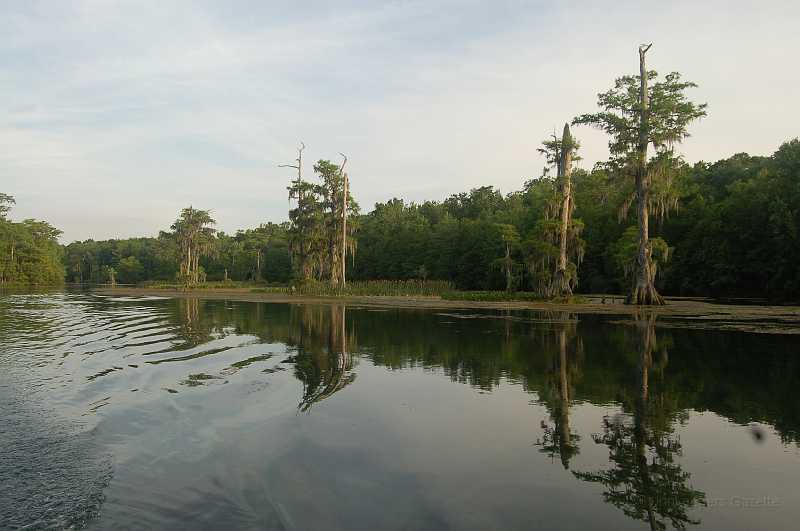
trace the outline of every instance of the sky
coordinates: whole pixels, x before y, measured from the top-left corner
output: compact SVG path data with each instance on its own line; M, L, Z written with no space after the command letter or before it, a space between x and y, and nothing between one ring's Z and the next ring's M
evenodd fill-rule
M0 191L16 197L12 219L43 218L64 231L61 241L154 235L171 224L183 206L211 209L220 229L228 232L287 219L287 184L293 173L277 165L293 162L299 141L306 143L305 160L337 159L346 152L352 191L364 212L395 196L410 201L438 200L478 186L494 185L507 194L540 174L545 162L536 150L541 141L576 115L596 110L596 94L611 87L616 76L638 73L638 44L652 41L648 66L662 73L677 71L700 86L689 93L692 101L709 103L708 117L692 125L681 150L687 161L714 161L739 152L769 156L783 142L800 135L799 69L795 67L800 43L800 1L737 2L417 1L377 2L145 0L127 1L72 1L0 0ZM572 131L582 144L583 168L607 157L607 137L583 126Z

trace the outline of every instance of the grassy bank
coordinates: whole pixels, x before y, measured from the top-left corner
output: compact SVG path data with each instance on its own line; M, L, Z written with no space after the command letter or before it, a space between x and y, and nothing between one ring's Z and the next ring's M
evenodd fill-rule
M275 287L279 289L286 289L285 286L267 284L263 282L239 281L228 280L226 281L211 281L198 283L190 286L172 281L147 281L137 284L136 287L146 289L188 290L228 289L246 289Z
M315 281L288 285L230 281L205 282L189 286L171 282L153 281L142 283L137 287L148 289L157 289L191 291L197 290L245 289L252 293L320 297L351 297L372 296L395 297L440 297L444 300L454 301L493 302L550 302L566 304L584 303L588 301L584 297L574 296L567 299L543 299L530 292L482 291L466 291L456 290L453 284L448 281L410 279L412 280L377 280L348 282L344 288L325 282Z
M374 280L348 282L344 288L325 282L308 282L289 285L231 281L204 282L188 286L174 282L154 281L144 282L135 287L144 289L192 291L199 290L246 290L255 293L324 297L379 296L401 297L406 296L439 296L446 292L452 292L454 288L452 283L446 281L430 280Z
M586 297L574 296L567 298L545 299L541 298L530 292L483 291L460 291L454 290L445 292L441 294L442 299L456 301L496 302L511 301L546 302L568 304L581 304L587 302Z
M410 296L439 296L446 292L454 290L452 283L446 281L428 280L374 280L372 281L358 281L347 283L344 288L323 282L312 282L299 284L291 288L285 288L287 293L299 295L312 296L391 296L395 297ZM263 290L259 289L252 290L256 292L264 292L269 293L270 287Z
M446 310L469 309L498 310L533 310L551 312L565 312L578 319L585 314L602 314L610 316L624 324L632 323L631 319L641 319L643 315L658 317L658 325L669 327L737 331L776 334L800 334L800 306L770 306L713 304L706 301L690 299L667 299L667 306L644 308L622 304L623 297L607 298L605 303L590 299L581 304L535 300L455 300L432 296L374 296L342 295L334 297L329 295L290 294L286 288L266 288L248 289L234 288L222 289L172 290L123 287L94 289L97 294L116 296L152 296L292 304L343 304L353 307L369 307L389 309L427 309Z

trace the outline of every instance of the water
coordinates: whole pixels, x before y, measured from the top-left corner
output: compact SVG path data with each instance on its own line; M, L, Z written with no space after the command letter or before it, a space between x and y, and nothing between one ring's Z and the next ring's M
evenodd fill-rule
M0 528L179 529L637 529L701 528L716 529L793 529L800 516L800 406L794 391L800 383L797 337L667 328L646 316L607 318L536 312L385 310L327 305L289 305L185 299L103 297L84 293L0 294Z

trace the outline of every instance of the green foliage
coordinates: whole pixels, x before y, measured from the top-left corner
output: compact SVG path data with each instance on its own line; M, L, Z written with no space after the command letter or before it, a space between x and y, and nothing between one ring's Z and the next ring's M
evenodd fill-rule
M312 296L438 296L453 289L452 283L446 281L426 280L413 280L381 280L348 282L344 288L325 282L313 281L302 283L292 287L289 292L293 294Z
M173 279L177 270L177 247L171 238L132 238L124 240L118 240L73 242L64 248L64 260L67 270L67 281L79 283L105 283L109 281L107 272L108 268L117 269L117 282L130 283L119 278L120 262L130 257L134 257L142 269L137 268L133 262L128 262L137 273L136 281L147 279L152 280L166 280Z
M627 282L632 283L636 265L636 258L638 247L638 228L635 226L629 226L623 233L621 237L611 246L611 251L614 263L617 270L617 274L622 276ZM650 239L650 244L652 251L652 259L656 272L660 271L660 266L668 262L670 255L670 249L664 239L656 237Z
M107 270L110 266L118 271L117 281L121 283L136 283L146 281L155 281L172 286L179 270L179 248L175 238L163 232L161 238L135 238L120 240L74 242L65 247L65 263L67 267L67 280L80 283L105 283L109 281ZM287 225L268 223L253 229L242 230L231 236L221 232L216 233L208 243L212 252L199 256L199 268L204 273L207 282L223 281L226 277L230 282L248 282L252 285L258 281L285 283L291 278L291 267L287 239Z
M752 296L794 301L800 300L800 173L800 142L796 139L782 145L772 157L752 157L740 154L714 164L699 163L690 170L695 185L687 194L681 214L665 223L664 233L675 245L674 258L664 278L665 290L678 294L695 294L717 296Z
M289 292L286 286L267 287L255 288L254 286L263 286L252 281L234 281L236 280L208 281L200 282L191 286L186 285L175 281L164 281L148 280L139 283L138 287L150 289L181 290L201 290L224 289L248 289L252 292L258 292L262 290L274 290L281 293Z
M672 194L678 207L670 216L668 207L650 228L659 289L669 295L767 296L784 300L800 300L800 241L800 194L796 185L800 180L800 141L787 142L773 157L752 157L740 154L714 164L701 163L692 167L674 158L669 160L672 179L654 181L651 209L658 212L657 203ZM555 259L558 249L549 237L559 226L544 216L557 189L553 178L529 180L524 190L503 196L484 187L439 202L407 203L399 199L377 204L373 211L360 217L359 244L352 276L356 279L413 279L423 268L427 278L453 281L460 290L501 290L506 286L498 259L505 256L499 224L511 224L520 236L520 244L511 254L515 261L529 266L517 272L517 289L534 290L549 278L548 270L530 267L533 262ZM629 197L630 188L621 185L618 176L604 167L590 172L575 170L572 177L576 208L574 218L582 227L581 239L585 242L585 258L577 269L579 293L619 293L628 291L630 279L624 274L635 254L635 216L631 211L619 222L620 207Z
M446 300L461 301L488 302L517 301L543 301L544 299L535 293L527 292L489 291L454 291L442 292L442 298Z
M579 125L591 125L605 132L610 136L609 149L612 156L612 166L623 167L630 164L639 147L640 119L641 107L639 93L640 79L638 75L627 75L616 79L614 87L606 92L598 94L598 104L601 112L584 114L574 118L573 123ZM707 104L695 104L687 99L685 93L687 89L697 87L695 83L683 81L679 72L668 73L662 80L658 80L658 72L649 70L647 79L656 82L649 85L648 121L646 131L647 144L652 144L658 152L671 151L674 144L688 137L688 124L706 115Z
M64 279L64 270L58 238L61 232L46 222L32 219L27 219L21 222L14 222L6 218L12 206L16 202L10 195L0 193L0 285L16 284L29 285L42 285L61 284Z
M620 219L626 218L630 206L636 201L640 228L636 253L642 255L635 261L629 299L638 304L663 304L663 300L655 288L655 266L651 258L652 247L649 243L649 217L654 216L662 222L668 212L677 208L678 198L672 187L672 182L683 163L673 150L675 145L689 136L688 124L706 115L706 104L696 104L688 100L685 94L687 89L695 87L694 83L681 81L680 73L672 72L660 81L656 72L645 70L645 55L651 45L642 45L639 50L640 76L624 76L617 79L613 88L606 92L598 94L598 105L602 111L576 117L573 123L593 126L608 133L611 158L605 165L617 179L625 191L620 208ZM652 144L656 155L648 161L648 147ZM648 90L648 81L655 81Z
M340 278L342 269L347 264L342 264L342 236L344 217L342 210L345 191L345 183L346 175L341 167L326 160L320 160L314 166L314 171L319 179L319 183L309 183L298 178L288 187L289 198L297 201L296 208L289 210L289 246L295 267L295 276L303 281L327 279L332 282ZM347 235L345 245L348 254L352 256L356 249L355 233L357 229L359 207L347 189Z
M128 257L121 259L118 264L118 268L116 277L118 282L126 284L137 284L143 277L144 268L139 260L134 256L128 256Z
M675 164L670 193L676 194L681 209L651 226L653 251L658 263L658 289L666 295L740 297L765 297L779 301L800 301L800 140L785 142L771 157L760 157L738 154L715 163ZM348 278L359 283L374 280L387 281L386 288L371 283L358 294L434 295L453 290L501 292L505 287L506 239L511 243L509 256L516 266L556 255L558 249L545 236L557 227L544 214L557 187L551 178L529 181L523 190L503 195L488 186L438 202L410 203L397 199L377 204L372 212L358 216L358 246ZM0 283L45 284L67 281L103 284L109 282L109 269L115 269L117 282L174 287L180 259L179 244L173 237L74 242L62 248L57 243L59 231L43 221L27 220L18 223L7 219L8 209L0 221ZM573 172L576 220L582 221L586 258L577 269L579 293L618 293L627 291L626 269L630 269L635 244L634 219L630 212L620 224L618 206L625 201L626 191L607 168ZM197 287L260 287L269 284L288 284L292 277L290 223L269 223L233 234L215 233L209 247L214 251L200 256L198 265L207 278ZM514 289L526 292L547 279L545 270L514 267ZM395 281L444 281L451 288L416 289ZM308 294L339 294L334 288L306 287ZM519 245L511 237L513 229L519 237ZM447 297L479 297L449 293ZM13 204L7 195L3 205Z
M216 222L211 216L209 210L198 210L190 206L182 210L180 216L171 226L172 233L161 234L164 237L174 240L178 247L180 259L177 279L182 283L189 285L204 281L206 277L204 269L200 265L200 257L212 254L215 241L214 237L215 229L211 228Z

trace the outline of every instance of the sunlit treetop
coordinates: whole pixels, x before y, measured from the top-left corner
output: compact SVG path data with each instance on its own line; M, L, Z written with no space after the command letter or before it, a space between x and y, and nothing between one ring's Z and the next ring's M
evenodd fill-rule
M707 103L697 104L689 100L685 93L687 89L697 87L695 83L681 80L680 72L671 72L658 82L658 72L650 70L648 74L648 81L656 81L649 86L649 99L648 117L646 125L648 145L652 144L657 151L668 150L689 136L688 124L706 115ZM598 94L598 106L603 110L599 112L583 114L573 119L573 124L594 126L610 135L609 148L612 158L625 160L636 151L639 140L641 108L640 99L640 76L627 75L616 79L614 87L608 91Z

